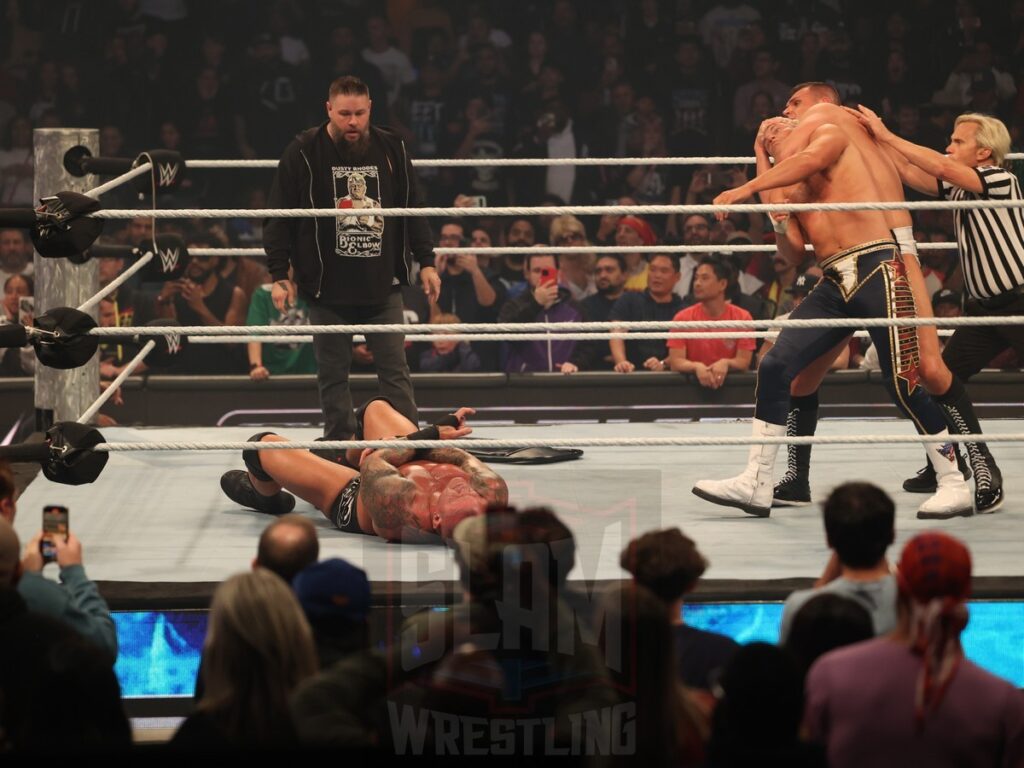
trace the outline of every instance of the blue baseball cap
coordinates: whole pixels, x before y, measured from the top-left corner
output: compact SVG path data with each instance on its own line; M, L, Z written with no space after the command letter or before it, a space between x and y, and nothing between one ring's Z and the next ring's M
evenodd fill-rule
M312 564L297 574L292 583L293 590L310 622L321 620L342 619L355 623L367 620L370 606L370 585L365 571L340 558L331 558Z

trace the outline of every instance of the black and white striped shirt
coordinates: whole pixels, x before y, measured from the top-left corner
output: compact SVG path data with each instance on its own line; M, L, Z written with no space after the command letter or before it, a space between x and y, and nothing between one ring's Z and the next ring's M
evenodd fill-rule
M1024 285L1024 209L1019 208L999 209L957 210L954 215L961 265L968 294L976 298L992 298ZM983 189L981 193L970 192L940 179L938 185L940 198L956 201L1024 199L1016 176L1003 168L995 166L982 166L975 169L981 180Z

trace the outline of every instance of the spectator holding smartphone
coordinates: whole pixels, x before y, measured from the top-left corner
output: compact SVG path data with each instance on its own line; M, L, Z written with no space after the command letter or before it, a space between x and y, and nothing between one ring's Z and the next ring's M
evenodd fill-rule
M156 300L158 316L174 320L183 325L234 326L245 324L247 308L245 294L233 281L222 279L217 256L191 256L185 270L184 278L164 284ZM175 372L198 374L224 374L237 373L243 366L241 355L236 347L230 346L226 349L216 345L189 345L184 348L175 365ZM202 247L204 243L197 243L190 239L187 244L189 248Z
M559 285L556 258L539 249L536 253L529 254L525 266L528 289L502 307L497 321L503 323L526 322L579 322L587 320L582 309L572 298L568 289ZM544 372L561 371L563 363L571 362L578 368L586 368L585 351L575 340L509 341L505 370L509 373Z
M31 299L34 291L34 282L31 276L20 274L12 274L3 282L3 291L2 312L0 312L0 325L24 323L25 315L21 310L24 299ZM14 348L0 351L0 375L7 376L23 376L32 371L31 364L34 360L34 352L26 361L21 350ZM30 315L27 319L31 322Z
M86 751L107 754L126 752L131 746L131 728L123 710L118 682L109 656L65 623L39 613L18 594L18 585L22 577L19 538L8 520L0 518L0 654L5 662L0 668L0 689L3 693L4 706L0 708L0 749L7 760L58 751L68 754Z
M21 562L22 575L16 589L31 611L52 617L70 626L86 639L110 654L111 664L117 657L118 643L115 628L109 609L94 583L85 574L81 541L69 531L66 538L59 536L52 537L55 560L59 567L59 583L46 578L41 574L45 565L41 547L44 532L40 529L27 544ZM0 461L0 517L13 525L17 513L15 486L9 464Z

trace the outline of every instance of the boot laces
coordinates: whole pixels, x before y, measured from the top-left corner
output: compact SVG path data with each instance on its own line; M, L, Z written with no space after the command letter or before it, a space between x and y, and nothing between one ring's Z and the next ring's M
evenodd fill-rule
M983 462L974 469L975 474L976 490L979 492L987 492L991 490L992 484L992 475L987 463Z
M777 485L782 485L796 481L799 476L798 460L796 450L797 446L790 444L787 447L787 469ZM797 421L799 409L792 408L787 412L786 431L786 436L797 436Z
M991 491L993 480L990 468L977 443L967 443L965 445L970 463L974 474L977 493ZM967 434L971 431L959 409L954 407L947 407L947 411L961 434Z

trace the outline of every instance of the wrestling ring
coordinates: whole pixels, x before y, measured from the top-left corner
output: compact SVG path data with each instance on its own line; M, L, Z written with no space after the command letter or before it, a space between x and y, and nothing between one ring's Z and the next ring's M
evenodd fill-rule
M507 482L514 506L551 506L573 530L579 550L570 580L592 591L597 585L622 578L618 555L630 539L652 529L678 526L696 541L712 564L705 576L704 593L752 599L777 598L819 573L828 557L818 505L776 509L767 520L705 503L689 493L696 479L725 475L741 461L750 442L749 408L714 418L578 423L570 410L546 409L547 389L537 386L535 403L546 415L530 425L487 420L486 411L471 422L473 447L513 448L537 445L585 449L582 459L546 465L494 465ZM70 486L39 475L24 489L16 529L24 541L36 532L38 507L59 502L71 508L74 529L85 545L89 573L114 607L160 604L179 607L204 605L217 582L249 566L268 516L237 507L220 492L220 474L240 467L239 451L312 448L321 431L311 426L277 428L294 442L245 444L259 415L254 411L244 425L169 427L108 427L90 437L88 453L104 456L105 465L95 482ZM934 522L915 520L913 511L922 498L902 491L899 484L921 465L921 442L907 421L887 418L823 418L815 438L774 438L762 442L815 444L810 487L817 503L839 482L868 479L888 491L897 504L897 546L921 530L939 527L965 540L975 555L976 594L1019 594L1024 583L1022 520L1024 499L1019 480L1024 461L1024 419L983 417L984 436L1004 469L1008 499L997 514ZM729 332L714 331L720 323L557 323L432 325L427 336L423 326L222 327L161 325L131 328L78 327L63 338L133 343L138 354L111 386L85 408L56 417L57 424L89 424L138 363L158 357L169 363L183 343L304 342L314 333L406 332L410 340L484 340L658 338L682 336L759 337L793 326L955 326L1024 323L1024 317L998 318L729 321ZM295 510L314 521L320 534L321 557L340 556L366 569L377 595L408 606L449 601L458 581L453 557L445 546L398 544L338 531L310 505L300 501ZM380 216L478 216L664 214L872 209L940 209L1007 206L1006 201L968 204L948 202L917 203L563 206L539 207L373 209ZM139 156L132 169L84 193L93 198L132 180L152 181L153 209L96 209L80 214L85 219L124 219L142 215L156 219L340 216L339 210L159 209L156 204L167 160ZM101 298L142 269L170 272L167 243L156 239L117 280L75 305L80 313L92 314ZM691 158L488 161L488 165L752 163L753 158ZM550 247L544 253L771 251L772 245L684 246L634 247ZM274 167L274 161L182 161L179 168ZM432 442L352 441L343 443L315 443L315 447L429 447ZM194 249L193 255L258 256L262 249ZM39 350L58 339L26 327L25 338ZM44 465L63 460L37 447L31 457ZM672 386L671 373L631 373ZM489 253L523 253L534 249L494 246ZM469 164L477 161L420 161L418 165ZM438 249L438 253L481 252L478 248ZM955 243L928 243L921 248L952 248ZM475 402L448 402L450 410ZM1009 404L1011 413L1019 412L1019 398ZM92 170L111 172L99 162Z

